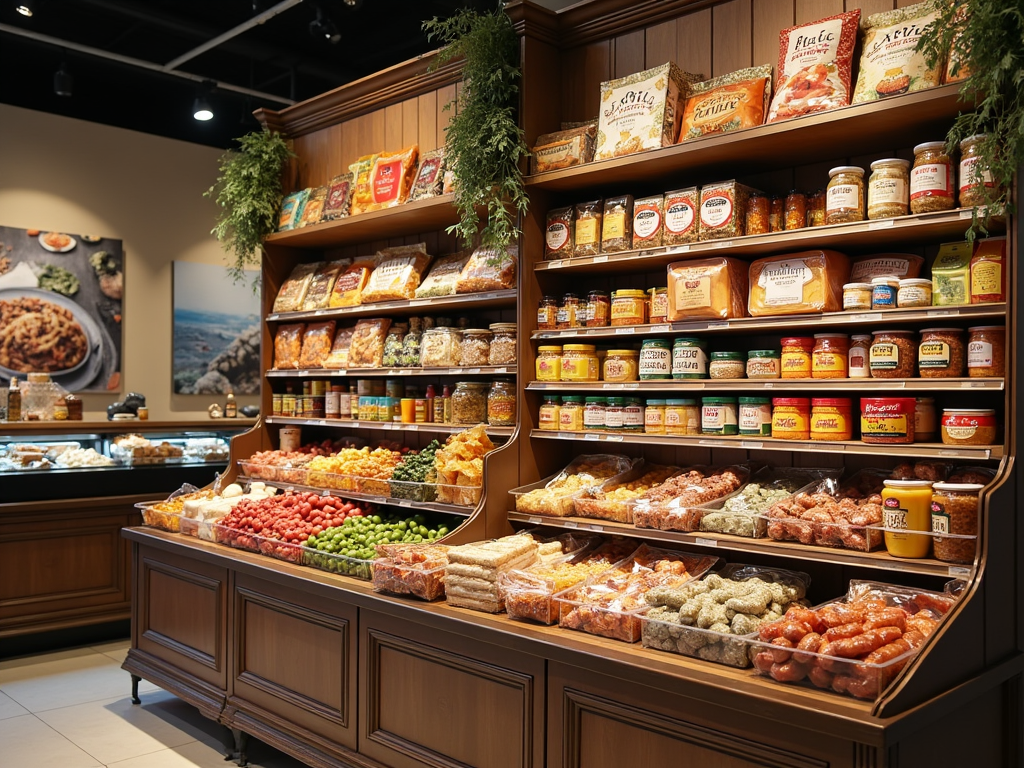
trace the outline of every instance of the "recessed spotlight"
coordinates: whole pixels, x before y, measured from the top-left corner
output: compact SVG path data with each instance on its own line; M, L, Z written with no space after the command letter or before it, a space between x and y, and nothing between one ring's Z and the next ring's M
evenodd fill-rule
M62 62L59 69L54 75L54 91L56 95L64 97L71 97L73 94L74 77L66 70L66 64Z
M200 96L195 99L193 106L193 118L199 121L209 121L215 116L206 97Z
M28 17L32 17L34 14L34 8L35 4L34 0L21 0L16 6L16 11L22 15Z

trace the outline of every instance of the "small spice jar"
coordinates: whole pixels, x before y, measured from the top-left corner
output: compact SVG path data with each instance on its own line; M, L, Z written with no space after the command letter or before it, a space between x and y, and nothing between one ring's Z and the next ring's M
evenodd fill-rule
M930 537L921 533L930 531L930 516L932 489L932 482L924 480L885 480L882 495L883 524L885 528L884 537L888 553L893 557L923 558L928 556L931 545Z
M787 195L785 200L784 217L784 225L786 231L794 230L803 228L807 226L807 198L805 194L796 190L791 190Z
M772 425L772 437L776 439L803 440L808 440L810 433L810 398L773 398Z
M778 195L772 195L770 202L769 217L770 231L773 232L783 231L785 222L784 213L785 207L784 198Z
M620 431L624 429L625 423L625 399L621 397L608 397L605 409L605 429L615 431Z
M770 233L770 199L762 193L752 193L748 199L746 215L746 228L744 232L748 235Z
M867 214L870 220L907 215L909 210L909 161L897 158L887 158L871 162L871 173L868 183Z
M912 378L917 368L917 345L914 341L915 332L904 330L873 331L873 338L869 353L869 369L872 378Z
M584 427L583 421L584 415L583 396L570 395L562 397L562 402L559 412L559 430L577 432L582 431Z
M580 299L575 293L566 293L563 297L557 312L557 322L556 327L559 329L568 329L581 327L580 316Z
M493 334L490 344L488 359L488 365L499 366L514 365L517 361L517 323L496 323L489 326L490 330Z
M776 350L750 350L748 354L745 373L748 379L775 379L780 377L780 353Z
M848 373L849 337L845 334L824 333L814 335L815 345L812 354L812 379L823 379L846 378Z
M701 433L711 435L738 435L738 422L737 399L730 397L708 397L703 399L701 410Z
M458 382L452 396L453 418L453 424L477 424L486 422L488 415L488 401L487 392L489 385L485 382ZM419 417L420 406L417 399L416 406L416 421L422 421ZM425 408L426 400L422 400Z
M851 338L848 356L848 378L870 378L869 361L869 356L872 337L868 335L853 335Z
M900 280L894 276L880 276L872 279L871 307L873 310L884 309L892 309L897 307L899 286Z
M976 538L978 534L978 519L980 504L980 493L984 486L980 484L940 483L933 483L930 509L931 517L931 531L939 536L933 537L933 554L936 559L946 562L968 564L974 561L976 550ZM949 538L950 534L954 536L972 538Z
M808 226L814 227L826 224L826 203L827 197L825 189L818 189L811 197L809 201L808 220Z
M560 404L560 398L556 395L545 394L538 414L538 429L546 431L557 431L559 428Z
M809 436L811 440L845 441L851 439L853 430L852 403L851 398L812 398L811 403L810 426Z
M915 405L915 440L919 442L937 442L939 438L939 425L934 398L928 397L916 398Z
M510 380L504 379L496 379L491 384L487 400L487 423L491 426L514 426L516 422L516 395L514 383Z
M488 329L467 329L463 332L459 347L459 353L460 365L464 367L475 367L488 365L491 343L494 334Z
M589 292L587 299L587 305L585 323L586 327L605 327L609 325L610 319L610 300L609 296L606 292L598 290L594 290Z
M826 193L826 225L838 224L865 220L865 189L863 168L852 166L840 166L829 170L830 179Z
M781 340L782 347L781 362L781 379L796 379L811 378L812 372L812 353L815 343L812 337L786 337Z
M861 420L861 441L870 444L912 444L915 440L915 416L916 402L914 398L883 397L871 398L860 398Z
M640 381L653 380L664 380L672 378L672 354L670 344L667 339L647 339L643 343L639 358L639 377Z
M873 287L871 283L856 282L844 284L843 289L843 307L845 311L860 310L870 310L872 307L872 291Z
M643 324L647 322L647 295L644 290L634 289L621 289L613 292L611 298L611 326L622 326Z
M701 411L695 399L668 399L666 403L665 416L665 433L669 435L686 435L691 436L701 434Z
M644 422L644 432L650 434L665 434L666 400L660 399L649 399L646 403L643 416Z
M600 366L594 345L580 344L566 344L563 348L561 359L561 381L598 381L600 377Z
M563 350L562 346L540 346L538 349L538 355L536 359L536 377L538 381L559 381L561 378L561 358Z
M585 398L585 404L583 416L583 426L584 430L605 430L605 417L607 402L607 398L596 396L590 396Z
M940 424L941 440L943 444L962 446L990 446L996 443L998 428L994 409L944 409Z
M711 352L711 357L709 365L709 374L711 379L740 379L745 377L746 366L742 353L729 351Z
M914 147L915 158L910 177L910 210L915 214L952 209L955 205L954 198L953 165L950 157L946 154L944 142L925 142Z
M986 201L986 189L994 189L994 180L991 173L984 163L980 153L980 143L987 138L984 133L966 138L960 142L960 149L961 157L959 169L959 206L965 208L983 205Z
M649 320L652 324L666 321L668 313L668 290L667 286L648 289L649 299Z
M963 332L956 328L929 328L921 330L921 337L918 349L918 370L921 378L951 378L960 377L964 375L965 354Z
M988 377L1003 377L1005 373L1005 326L976 326L968 329L967 369L969 377L973 378Z
M607 382L628 382L637 381L639 370L639 352L635 350L609 350L603 362L603 380Z
M553 296L543 296L539 303L537 316L538 330L553 330L557 328L558 300Z
M702 379L708 377L708 362L706 350L707 343L701 339L690 337L678 337L673 341L672 356L672 378L681 380L690 379Z
M932 280L924 278L906 278L900 280L897 297L897 307L902 308L913 308L928 307L932 305Z
M739 397L738 424L738 431L740 435L771 437L772 415L771 399L766 397Z

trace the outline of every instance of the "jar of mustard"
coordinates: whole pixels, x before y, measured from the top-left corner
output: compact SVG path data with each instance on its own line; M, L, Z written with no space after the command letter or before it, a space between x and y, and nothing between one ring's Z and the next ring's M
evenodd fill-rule
M738 430L740 435L771 437L772 412L771 399L766 397L739 397Z
M843 285L843 308L845 311L868 310L872 308L872 283L855 282L849 283Z
M708 378L708 363L706 349L707 343L701 339L689 337L678 337L673 341L672 354L672 378L679 380Z
M777 439L800 440L808 440L810 435L810 400L806 398L773 398L772 437Z
M882 494L883 522L885 530L884 535L887 551L891 556L906 558L927 558L931 548L930 536L921 534L931 531L932 482L920 480L885 480Z
M811 403L810 430L809 436L811 440L845 441L851 440L853 431L852 402L851 398L812 398Z
M560 397L556 395L545 394L538 415L538 429L546 431L558 431L560 427Z
M585 397L585 403L583 417L583 426L584 430L605 430L605 424L607 401L606 397L594 396Z
M562 397L562 402L559 412L559 430L578 432L584 429L583 419L584 415L583 396L570 395Z
M780 377L780 354L778 350L757 349L748 351L745 374L748 379L775 379Z
M663 286L649 289L649 322L653 324L667 321L668 311L668 290L667 286Z
M672 378L672 355L669 341L665 339L647 339L643 343L639 358L639 377L640 381L651 380L663 380Z
M812 379L822 379L846 378L848 371L849 337L845 334L824 333L814 335L815 345L812 355Z
M643 324L647 322L647 295L644 290L634 289L621 289L612 292L611 301L611 326L622 326Z
M865 220L865 188L863 168L852 166L840 166L829 170L830 179L826 192L826 224L831 225Z
M536 377L538 381L559 381L561 378L561 358L563 350L562 346L540 346L538 349L538 355L536 359Z
M650 434L665 434L665 421L667 401L662 399L649 399L646 403L643 416L644 422L644 432Z
M781 379L795 379L812 378L812 353L815 343L812 337L787 337L782 339L781 368Z
M665 433L669 435L699 435L701 431L701 411L695 399L668 399L666 403L665 416Z
M600 366L594 345L580 344L565 344L563 348L561 359L561 381L598 381L600 377Z
M609 350L603 362L603 380L607 382L628 382L637 381L639 369L639 352L635 350Z

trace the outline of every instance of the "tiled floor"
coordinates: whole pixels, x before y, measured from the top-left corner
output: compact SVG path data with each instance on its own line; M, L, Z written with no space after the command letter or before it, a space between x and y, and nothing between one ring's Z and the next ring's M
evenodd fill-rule
M119 669L128 647L128 640L92 647L85 647L0 661L0 767L7 768L227 768L223 740L229 736L224 728L200 715L194 707L144 681L140 685L141 706L131 705L129 673ZM249 763L256 768L302 768L303 764L257 741L249 739Z

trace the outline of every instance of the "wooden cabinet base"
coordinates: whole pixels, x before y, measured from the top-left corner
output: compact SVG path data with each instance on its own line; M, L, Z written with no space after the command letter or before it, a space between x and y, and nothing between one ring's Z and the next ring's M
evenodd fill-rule
M937 698L894 718L873 718L868 704L808 689L780 686L751 673L558 629L512 622L506 618L374 594L366 583L171 534L129 528L135 572L132 647L123 667L196 705L205 716L260 739L312 766L375 768L611 768L689 764L730 768L912 768L954 764L1021 766L1022 658L1017 656Z

